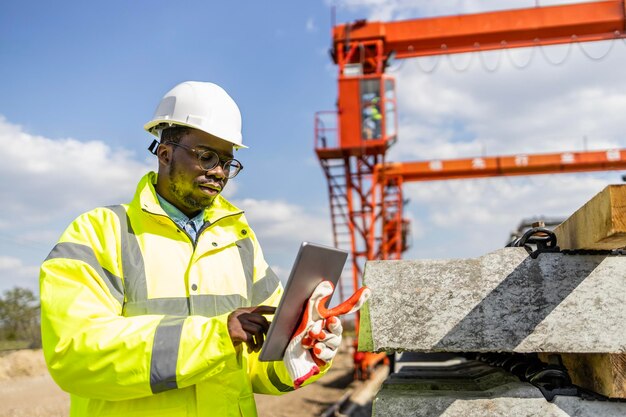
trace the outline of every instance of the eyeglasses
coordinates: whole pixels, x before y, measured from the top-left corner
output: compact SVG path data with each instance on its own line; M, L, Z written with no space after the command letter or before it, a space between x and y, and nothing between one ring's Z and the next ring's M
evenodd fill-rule
M243 168L243 166L237 159L226 159L222 158L215 152L211 150L200 150L193 148L191 148L181 144L169 141L163 144L170 144L187 150L195 155L201 168L207 171L214 169L219 164L221 166L226 178L230 179L235 177Z

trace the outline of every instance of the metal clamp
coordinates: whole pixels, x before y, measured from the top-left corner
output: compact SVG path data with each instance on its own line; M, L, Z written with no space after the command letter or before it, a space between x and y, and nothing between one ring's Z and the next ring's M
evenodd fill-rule
M560 248L557 245L557 238L554 232L543 227L533 227L527 231L519 238L508 244L507 247L524 247L533 259L537 258L540 253L547 253L560 252Z

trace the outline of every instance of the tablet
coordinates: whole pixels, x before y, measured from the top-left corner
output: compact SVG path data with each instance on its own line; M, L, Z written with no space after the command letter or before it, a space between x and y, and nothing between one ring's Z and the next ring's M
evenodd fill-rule
M305 304L318 284L324 280L331 281L336 286L349 253L344 250L307 242L303 242L300 247L280 302L269 328L259 357L259 361L277 361L282 359L286 348L303 315Z

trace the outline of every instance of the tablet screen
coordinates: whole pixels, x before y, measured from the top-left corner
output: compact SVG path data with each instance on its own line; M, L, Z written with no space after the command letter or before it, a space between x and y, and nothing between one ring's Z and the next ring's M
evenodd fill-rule
M271 323L259 357L260 361L273 361L282 360L286 348L293 334L301 319L306 302L309 298L318 284L324 280L331 281L335 287L339 279L348 255L347 251L331 247L307 242L303 242L299 250L288 280L286 285L285 290L274 317Z

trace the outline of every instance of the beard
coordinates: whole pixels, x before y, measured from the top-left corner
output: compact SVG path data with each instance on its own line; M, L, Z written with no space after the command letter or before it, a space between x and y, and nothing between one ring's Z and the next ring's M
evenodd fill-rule
M209 196L203 195L193 188L193 184L183 178L182 174L178 171L178 166L175 159L172 159L169 175L169 190L183 206L191 211L200 211L210 206L215 198L215 196Z

